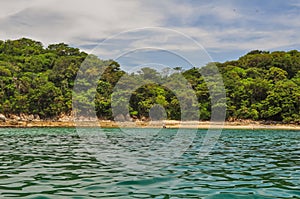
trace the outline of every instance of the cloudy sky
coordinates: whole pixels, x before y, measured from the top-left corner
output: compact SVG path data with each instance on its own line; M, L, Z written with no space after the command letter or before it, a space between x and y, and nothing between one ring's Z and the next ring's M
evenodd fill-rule
M46 45L53 43L63 42L91 53L95 47L108 38L114 37L122 32L138 28L151 27L158 27L176 31L189 37L202 46L212 58L213 61L223 61L236 59L251 50L256 49L275 51L280 50L300 49L300 1L264 0L253 0L249 1L237 0L211 0L187 1L169 0L160 1L132 0L125 1L119 0L89 0L85 1L73 0L12 0L0 2L0 39L3 40L27 37L40 41ZM143 35L147 35L147 39L151 38L152 42L161 40L162 34L160 30L158 36L155 32L135 31L135 34L121 34L113 42L114 47L101 47L101 53L109 55L111 51L131 46L136 48L150 46L145 44ZM179 37L168 36L168 43L160 44L160 48L169 50L181 46L182 50L185 50L196 56L192 44L177 43L184 40ZM162 53L156 57L169 57ZM132 41L132 37L138 38L142 35L140 39ZM165 35L170 34L166 31Z

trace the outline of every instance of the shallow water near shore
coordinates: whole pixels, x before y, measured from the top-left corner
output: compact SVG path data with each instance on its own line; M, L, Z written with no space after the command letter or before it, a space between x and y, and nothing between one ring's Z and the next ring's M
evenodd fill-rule
M190 147L180 157L175 159L168 164L160 165L151 165L157 169L140 170L128 169L119 161L104 163L92 153L89 153L84 146L84 139L76 133L76 129L70 128L21 128L7 129L0 129L0 198L109 198L229 198L300 198L300 131L266 130L224 130L210 154L202 159L198 159L198 151L202 143L206 130L199 130ZM170 142L176 134L176 129L161 129L155 136L150 145L145 142L141 142L141 138L135 138L130 142L124 142L130 151L136 151L143 154L149 154L139 163L149 165L152 160L149 156L156 156L155 151L164 143ZM111 136L111 141L115 137L123 137L119 129L105 129L106 136ZM140 133L145 135L151 129L131 129L136 134ZM186 134L190 133L190 129L186 129Z

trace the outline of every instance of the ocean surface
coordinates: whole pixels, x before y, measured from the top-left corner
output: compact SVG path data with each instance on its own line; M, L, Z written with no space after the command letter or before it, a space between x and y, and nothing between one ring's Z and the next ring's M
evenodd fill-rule
M198 130L195 136L191 136L192 140L186 142L184 147L176 144L169 145L176 137L177 129L162 129L156 132L152 129L127 129L125 133L118 129L102 129L98 137L96 129L80 129L80 134L75 128L31 128L29 129L0 129L0 198L77 198L161 198L205 198L209 199L260 198L300 198L300 131L266 130L223 130L221 135L208 155L204 157L199 157L199 150L206 134L206 130ZM170 152L178 149L177 158L167 153L164 157L161 149L170 148ZM193 134L192 130L185 129L186 135Z

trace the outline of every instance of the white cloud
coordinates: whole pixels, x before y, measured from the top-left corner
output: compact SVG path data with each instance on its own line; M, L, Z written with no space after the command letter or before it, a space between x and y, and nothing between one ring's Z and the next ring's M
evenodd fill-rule
M6 17L10 15L13 15L23 10L39 4L41 3L41 1L35 0L19 1L21 0L12 0L8 1L1 1L0 5L0 19Z
M242 51L254 49L275 49L300 43L300 38L298 34L300 27L300 15L293 10L274 13L262 6L245 7L240 1L199 1L195 2L161 1L143 1L133 0L129 1L95 0L86 1L72 0L46 0L42 1L36 0L21 1L17 0L13 0L0 3L0 39L13 39L23 37L29 37L41 41L46 44L64 42L78 47L82 46L83 50L89 51L91 47L103 40L122 31L131 29L155 26L171 28L190 36L202 45L208 51L221 53L225 51ZM168 40L165 46L168 49L181 49L187 51L194 51L193 47L178 42L176 37L165 38L161 36L149 35L149 42ZM130 43L131 39L127 37L119 40L117 45L128 45L128 48L137 48L148 44L143 40ZM109 53L103 49L102 54ZM134 35L136 39L140 35Z
M97 1L93 0L86 3L77 0L73 1L69 0L61 1L50 1L48 0L47 3L41 4L35 4L32 2L30 6L24 6L24 9L17 9L10 14L0 19L0 27L2 33L1 37L4 39L11 38L15 38L23 36L27 36L35 38L39 38L45 43L61 41L74 43L78 39L84 38L87 39L95 39L104 38L121 31L138 27L159 25L158 21L162 18L155 13L148 13L143 11L143 6L137 1ZM6 6L9 7L9 5L3 5L2 8Z

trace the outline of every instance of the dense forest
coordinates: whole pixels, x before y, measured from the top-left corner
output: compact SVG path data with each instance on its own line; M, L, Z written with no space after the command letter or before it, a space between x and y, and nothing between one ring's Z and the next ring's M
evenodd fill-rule
M72 114L72 93L76 76L81 64L88 55L76 48L71 47L64 43L54 44L45 47L39 42L25 38L17 40L0 41L0 112L7 116L11 114L34 114L43 119L54 119L64 115ZM294 50L287 52L280 51L270 52L254 50L236 60L219 63L214 63L218 68L222 76L226 91L226 104L223 102L226 107L226 116L228 120L244 119L281 121L288 123L300 123L300 52ZM209 94L208 86L201 74L201 70L209 67L211 63L203 67L195 67L188 70L183 70L179 67L175 68L175 72L167 74L145 67L135 74L127 74L116 61L108 60L102 60L92 55L92 61L100 65L107 66L98 82L94 100L97 116L102 119L113 119L112 112L112 100L115 86L124 75L135 77L127 79L132 84L132 80L141 81L154 79L158 82L166 82L170 78L182 76L189 82L197 97L198 101L194 106L199 110L199 116L201 120L209 120L211 113L211 98ZM132 118L148 118L150 108L155 104L160 104L165 110L167 119L181 119L179 98L171 90L159 84L149 83L135 89L131 94L129 111ZM85 71L93 76L93 70ZM83 95L81 103L87 103Z

